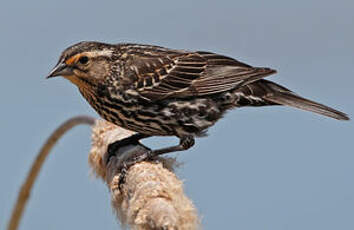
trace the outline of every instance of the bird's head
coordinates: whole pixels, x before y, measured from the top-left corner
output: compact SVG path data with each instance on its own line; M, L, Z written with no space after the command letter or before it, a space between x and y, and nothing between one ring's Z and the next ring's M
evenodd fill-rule
M81 42L67 48L61 55L57 64L49 74L46 78L50 78L58 76L62 76L69 80L80 88L83 88L95 86L101 81L105 79L110 73L112 65L112 61L114 50L114 46L107 44L95 42Z

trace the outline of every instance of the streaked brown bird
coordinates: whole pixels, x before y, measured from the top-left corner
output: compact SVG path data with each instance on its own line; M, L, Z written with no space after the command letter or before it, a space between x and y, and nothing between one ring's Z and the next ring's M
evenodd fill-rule
M140 133L135 136L136 140L151 136L177 136L180 140L180 144L175 146L151 151L149 157L169 152L185 150L194 145L194 137L204 135L206 130L222 117L227 110L240 107L251 106L285 105L313 112L340 120L349 120L347 115L334 109L299 96L285 87L264 79L264 78L277 72L271 68L254 67L229 57L209 52L197 51L175 50L157 46L136 44L107 44L96 42L81 42L66 49L62 54L57 64L48 77L62 76L76 85L83 96L98 113L104 119L117 125Z

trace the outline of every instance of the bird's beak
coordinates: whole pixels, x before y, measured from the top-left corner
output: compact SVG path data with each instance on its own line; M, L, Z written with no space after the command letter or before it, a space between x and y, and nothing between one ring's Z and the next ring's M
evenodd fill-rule
M63 62L59 62L53 69L46 78L50 78L58 76L63 76L72 75L73 73L73 68L69 66L65 63Z

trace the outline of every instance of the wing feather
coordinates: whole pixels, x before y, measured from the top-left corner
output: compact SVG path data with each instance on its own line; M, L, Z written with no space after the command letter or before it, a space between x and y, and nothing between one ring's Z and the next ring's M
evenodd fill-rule
M129 66L129 74L134 81L132 85L137 92L144 97L151 100L159 100L167 98L180 98L194 96L199 96L215 94L237 88L258 80L276 72L277 71L267 68L253 67L229 57L213 53L200 51L196 52L191 52L180 50L171 50L159 47L155 49L149 45L145 47L141 45L138 51L128 51L128 60L125 66Z

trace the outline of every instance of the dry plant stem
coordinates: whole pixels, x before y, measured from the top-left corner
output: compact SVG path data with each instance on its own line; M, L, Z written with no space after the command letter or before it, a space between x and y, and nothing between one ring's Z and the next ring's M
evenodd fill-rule
M92 144L92 148L89 158L89 162L96 175L105 181L110 189L112 205L121 223L135 230L150 230L154 229L169 230L190 230L199 229L200 223L196 210L193 204L184 193L183 188L183 184L172 171L173 166L176 162L172 159L160 158L154 162L140 162L133 165L127 170L124 184L119 187L120 170L121 163L118 156L112 156L106 166L106 158L108 145L114 142L128 137L134 135L134 132L126 130L104 121L97 121L93 127ZM143 148L144 146L137 144L134 148Z
M17 230L25 207L30 195L31 190L36 179L45 160L49 154L51 150L57 142L64 134L75 126L81 124L94 125L95 119L91 117L85 116L78 116L70 119L65 122L56 129L47 140L41 149L33 163L31 168L24 183L21 187L19 194L8 225L8 230Z

